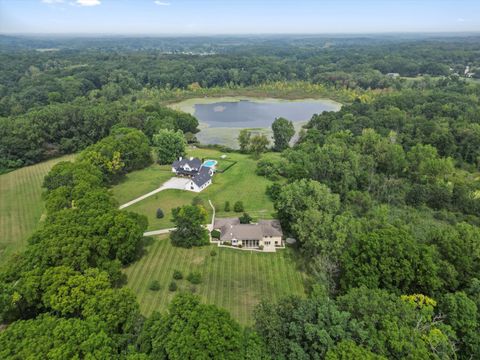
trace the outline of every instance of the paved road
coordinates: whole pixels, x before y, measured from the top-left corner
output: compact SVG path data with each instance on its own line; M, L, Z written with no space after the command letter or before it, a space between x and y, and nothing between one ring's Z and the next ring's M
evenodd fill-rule
M177 189L184 190L187 183L188 183L189 179L183 178L172 177L172 178L168 180L164 183L158 188L133 200L130 201L120 206L119 209L123 209L143 200L164 190L171 189Z

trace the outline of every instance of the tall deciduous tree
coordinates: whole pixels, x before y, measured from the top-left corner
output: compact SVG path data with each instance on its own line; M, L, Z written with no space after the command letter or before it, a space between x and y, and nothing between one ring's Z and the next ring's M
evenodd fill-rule
M316 288L310 298L305 300L294 297L287 298L276 304L264 302L257 307L254 314L257 331L263 336L270 352L275 359L322 359L328 350L333 348L338 341L349 338L354 325L351 321L349 313L338 308L334 301L326 296L323 290Z
M211 359L220 358L225 359L256 360L269 359L262 341L255 332L243 331L239 325L234 321L226 311L219 309L215 306L201 304L199 298L191 294L185 293L176 296L170 304L168 313L163 315L155 313L145 323L139 338L138 344L141 352L150 356L149 358L178 360L185 359Z
M266 151L269 144L269 141L265 134L257 134L250 139L250 150L255 158L259 158L262 153Z
M442 285L439 275L438 260L438 254L432 247L417 243L410 233L401 228L390 226L365 234L361 234L351 241L343 255L341 261L342 275L339 283L344 291L359 285L364 285L370 288L384 288L392 292L409 293L421 292L427 294L432 293Z
M445 322L451 326L456 332L459 342L459 352L462 359L476 358L480 358L480 324L479 326L480 316L479 311L474 301L469 298L464 292L448 293L441 297L439 304L440 309L445 318Z
M250 131L247 129L242 129L239 134L238 139L240 150L241 152L245 152L244 153L249 151L251 135Z
M170 164L181 156L184 156L185 154L186 141L182 132L180 131L175 132L170 130L163 129L153 136L153 145L157 148L158 160L159 164Z
M277 151L282 151L288 147L290 141L295 133L295 130L292 122L284 118L279 117L272 124L273 135L274 139L274 149Z
M340 198L337 194L333 194L327 186L316 181L310 180L299 180L283 186L275 201L275 208L278 212L279 217L282 222L282 226L289 231L305 211L310 210L316 210L323 211L327 213L334 214L338 212L340 208Z
M59 318L48 315L43 315L32 320L19 320L0 333L0 358L5 359L76 359L85 359L89 358L102 359L116 359L121 347L114 338L107 333L104 325L93 320L83 320L76 318Z
M193 246L198 246L207 245L209 242L208 230L204 226L207 220L208 212L201 206L185 205L185 206L173 209L172 210L173 221L177 228L171 233L171 241L174 246L184 247L189 248Z

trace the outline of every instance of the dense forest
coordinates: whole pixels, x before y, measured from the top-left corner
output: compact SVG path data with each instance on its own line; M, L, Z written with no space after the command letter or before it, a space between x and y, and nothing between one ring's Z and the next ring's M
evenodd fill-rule
M464 78L467 65L474 76L480 76L480 65L476 38L405 39L392 37L347 39L337 38L218 38L185 38L178 43L173 39L67 39L16 38L2 36L0 40L0 132L3 141L0 145L0 169L5 170L34 163L53 156L78 151L105 136L114 124L148 128L147 122L159 122L151 118L176 117L158 109L158 103L148 107L144 104L136 104L137 93L146 89L161 89L172 92L179 89L258 86L266 83L300 81L325 85L333 92L339 89L398 90L410 87L421 89L434 87L438 77ZM422 81L410 82L405 78L420 75L426 75ZM171 121L165 121L169 125L190 133L191 129L173 125ZM475 96L474 90L467 93L460 89L466 96ZM385 76L389 73L397 73L403 77Z
M466 77L465 66L480 76L479 37L450 38L406 37L350 38L290 37L165 39L41 39L0 37L0 170L6 171L63 154L78 152L75 162L59 162L43 180L47 214L43 225L29 237L27 248L0 268L0 332L0 358L191 359L479 359L480 353L480 83ZM275 156L262 155L269 145L260 138L240 138L240 150L257 158L257 174L275 181L266 191L272 200L285 233L297 240L294 251L298 265L307 275L307 296L284 298L274 303L269 298L255 307L253 327L242 327L225 310L201 302L197 295L184 292L175 296L166 312L143 316L133 293L126 288L122 268L140 258L144 252L147 218L119 209L108 188L130 172L152 164L152 150L164 137L186 137L178 142L194 142L199 123L193 116L166 108L161 102L141 97L147 90L171 93L218 87L239 89L271 83L290 83L296 81L322 85L331 91L358 89L363 94L337 111L314 115L301 131L295 145L289 146L294 130L288 119L277 119L273 126Z

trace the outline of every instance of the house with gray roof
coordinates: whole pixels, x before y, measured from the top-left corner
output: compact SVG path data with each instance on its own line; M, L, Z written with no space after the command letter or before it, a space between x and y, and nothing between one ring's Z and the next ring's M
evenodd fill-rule
M180 157L179 160L174 161L172 165L172 170L177 176L190 178L188 182L185 185L185 190L196 192L200 192L207 187L212 183L212 178L214 171L211 167L203 166L201 159L191 157L183 159L185 158Z
M179 159L173 162L172 167L172 172L178 175L183 176L193 176L197 174L201 168L202 162L200 159L191 157L189 158L184 158L180 157Z
M222 244L227 244L238 247L256 249L261 249L268 252L275 252L277 247L283 247L283 242L282 240L283 234L279 220L259 220L259 222L254 224L241 224L238 218L217 218L215 220L213 228L220 232L220 238L217 240Z
M197 192L201 191L207 187L212 183L212 179L213 171L211 168L201 166L197 174L192 177L190 181L186 184L186 190Z

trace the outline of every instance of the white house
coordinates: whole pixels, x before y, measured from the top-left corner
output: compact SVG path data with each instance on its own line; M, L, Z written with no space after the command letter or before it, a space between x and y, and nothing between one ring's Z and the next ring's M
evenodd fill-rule
M202 163L200 159L191 157L188 159L180 157L179 160L174 161L172 165L172 172L173 172L178 175L188 176L192 176L196 175L199 171L202 165Z
M211 168L203 167L201 167L198 173L191 178L189 182L185 185L185 189L190 191L199 192L200 192L207 187L212 183L212 179L213 171Z
M185 177L189 177L190 179L185 185L185 190L196 192L200 192L207 187L212 183L212 178L214 171L211 167L203 166L201 159L190 157L192 158L187 159L179 158L179 160L173 162L172 167L172 172L179 176Z

